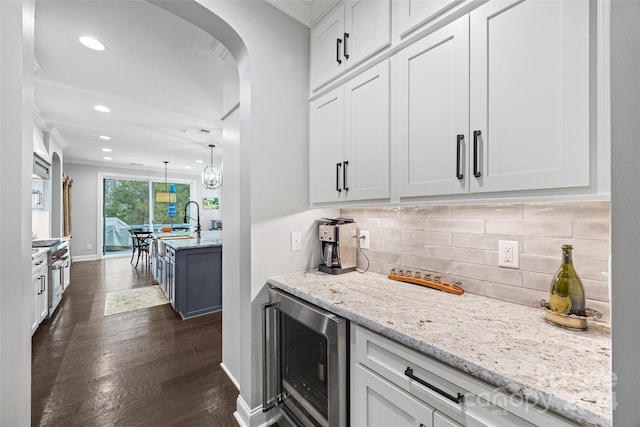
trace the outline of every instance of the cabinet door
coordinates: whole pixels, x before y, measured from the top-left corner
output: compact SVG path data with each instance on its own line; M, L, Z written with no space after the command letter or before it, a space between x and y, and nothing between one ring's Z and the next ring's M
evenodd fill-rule
M310 202L327 202L338 201L342 193L344 134L344 97L343 88L340 87L310 103Z
M470 117L471 131L481 131L478 140L478 172L480 177L471 181L471 192L522 190L585 186L589 185L590 134L589 129L589 1L519 1L492 1L471 12L471 94Z
M465 16L430 35L392 57L392 73L394 77L392 95L392 106L394 173L395 190L400 197L449 194L468 192L468 181L467 166L469 89L468 42L468 17Z
M343 53L346 68L354 66L363 60L390 45L391 34L390 13L390 0L350 0L345 3L345 25L343 43Z
M433 416L433 427L462 427L460 424L454 421L440 413L436 411Z
M433 409L393 385L362 366L363 365L355 365L356 373L351 395L352 408L351 413L351 425L365 427L431 427L433 423Z
M452 8L463 2L465 0L397 0L395 19L395 26L394 33L401 39L416 29L420 26L425 25L442 15Z
M38 328L40 322L39 317L39 306L40 294L42 287L42 279L40 273L36 273L32 275L32 297L31 320L32 323L31 328L32 336Z
M312 90L315 90L335 76L344 69L343 45L344 29L344 5L340 4L333 9L319 22L310 30L310 49L311 53L310 64L310 85Z
M346 198L350 200L358 200L382 198L389 198L389 138L389 63L385 61L344 84L345 102L345 162L343 166L343 186Z
M49 313L48 301L48 297L49 287L47 270L43 270L41 273L42 279L42 288L41 292L39 296L38 317L38 323L39 323L46 319Z

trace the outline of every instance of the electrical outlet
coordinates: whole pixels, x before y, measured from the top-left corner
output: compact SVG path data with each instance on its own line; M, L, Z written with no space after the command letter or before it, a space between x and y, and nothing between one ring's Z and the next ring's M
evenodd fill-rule
M370 249L370 232L368 231L361 231L363 230L359 231L359 247L362 249Z
M86 249L89 250L93 249L92 248L92 247L91 243L87 243L86 245Z
M498 245L498 258L499 256L498 264L499 266L509 268L519 268L519 252L518 241L509 241L499 240Z
M300 251L301 249L301 232L292 232L291 235L291 251Z

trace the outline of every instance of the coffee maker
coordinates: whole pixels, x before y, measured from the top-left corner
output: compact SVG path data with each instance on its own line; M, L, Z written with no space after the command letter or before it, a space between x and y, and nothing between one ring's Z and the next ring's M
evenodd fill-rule
M352 219L346 218L335 218L333 219L323 219L323 223L319 225L319 238L321 245L323 261L319 266L320 271L330 274L340 274L355 271L356 267L356 248L357 242L356 229L356 225Z

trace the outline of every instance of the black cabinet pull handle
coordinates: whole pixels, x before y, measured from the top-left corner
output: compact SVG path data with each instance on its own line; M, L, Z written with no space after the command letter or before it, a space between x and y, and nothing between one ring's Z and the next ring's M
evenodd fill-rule
M340 193L342 190L340 187L340 170L342 165L341 163L337 163L336 166L336 191Z
M340 63L341 65L342 61L340 58L340 46L342 42L343 41L339 38L337 38L336 47L336 60L339 65Z
M344 47L343 51L344 53L343 55L348 61L349 57L348 50L348 46L347 42L349 37L349 33L344 32Z
M481 131L477 130L473 132L474 136L474 175L477 179L481 176L481 172L478 163L478 140L480 135L481 137Z
M464 175L461 171L461 147L464 142L464 135L462 134L458 134L457 137L457 142L456 163L456 177L459 181L460 180L464 179Z
M349 191L349 189L347 183L347 167L349 163L348 161L344 161L343 164L344 165L343 170L343 186L345 191Z
M420 378L416 377L413 373L413 369L411 367L407 367L404 373L406 376L437 393L450 400L457 404L461 404L464 400L464 395L460 393L457 394L457 397L449 394L446 392L428 383Z

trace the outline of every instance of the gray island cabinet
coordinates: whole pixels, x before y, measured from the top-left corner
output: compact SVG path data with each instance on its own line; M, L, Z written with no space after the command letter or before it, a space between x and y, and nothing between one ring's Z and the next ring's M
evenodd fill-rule
M185 235L157 235L154 240L151 253L151 268L154 278L163 290L172 306L184 319L218 311L222 309L222 241L218 239L198 239Z

